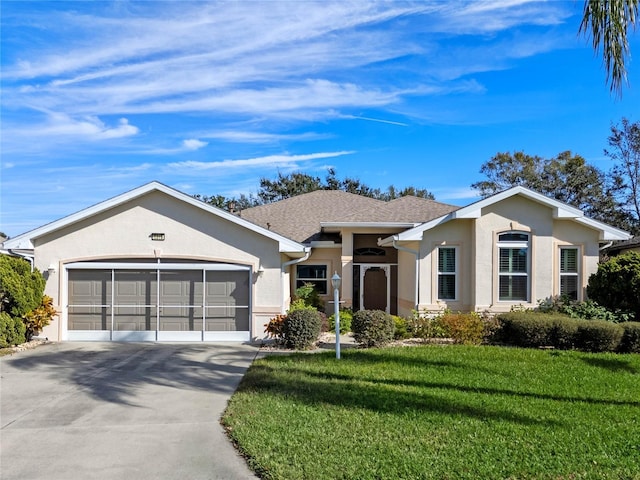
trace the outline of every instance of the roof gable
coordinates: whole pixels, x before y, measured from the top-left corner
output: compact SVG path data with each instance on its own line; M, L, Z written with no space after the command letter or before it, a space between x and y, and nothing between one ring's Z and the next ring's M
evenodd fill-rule
M212 206L187 194L181 192L158 182L153 181L117 196L84 209L8 240L3 244L6 249L33 249L33 240L91 217L95 215L131 201L152 192L159 191L177 200L188 204L278 242L280 252L295 253L305 252L305 247L297 242L234 215L221 209Z
M424 232L444 223L458 219L472 219L479 218L482 214L482 209L518 195L548 207L552 210L553 218L572 220L600 232L600 240L625 240L632 237L629 233L599 221L585 217L581 210L521 186L516 186L434 219L430 221L396 235L383 240L383 244L391 243L394 239L398 241L412 241L421 240Z

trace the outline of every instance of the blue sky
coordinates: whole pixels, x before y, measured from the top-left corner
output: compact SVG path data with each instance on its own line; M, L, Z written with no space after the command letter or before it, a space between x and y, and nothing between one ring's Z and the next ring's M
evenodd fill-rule
M156 179L189 194L229 196L257 192L260 177L300 171L324 177L327 167L335 167L339 177L355 177L375 188L414 186L431 190L440 201L464 206L476 199L469 185L481 179L480 166L498 152L519 151L548 158L569 149L605 171L612 166L603 154L610 127L624 116L637 122L640 103L640 62L628 64L629 84L620 101L610 94L601 63L585 37L577 35L583 0L536 2L521 0L483 1L355 2L201 2L143 1L58 2L3 1L1 11L1 162L0 231L14 236ZM640 34L631 36L631 51L640 57Z

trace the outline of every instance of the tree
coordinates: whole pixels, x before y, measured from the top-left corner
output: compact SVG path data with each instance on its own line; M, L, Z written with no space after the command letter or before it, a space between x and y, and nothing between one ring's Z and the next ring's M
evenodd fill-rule
M640 122L631 123L628 119L623 118L620 125L611 125L611 134L608 138L609 149L605 149L605 154L616 163L611 172L617 193L620 197L622 206L626 209L632 219L635 234L640 234Z
M523 152L507 153L499 153L481 167L481 172L489 179L475 183L470 186L480 191L480 195L484 198L514 186L523 186L581 209L589 217L626 227L629 225L629 217L625 212L621 211L605 174L593 165L589 165L583 157L565 151L553 158L549 159L528 155Z
M208 196L194 195L199 199L214 206L231 211L236 211L282 200L298 195L312 192L318 190L337 190L387 201L404 196L410 195L435 200L434 195L426 189L411 187L398 189L391 184L386 191L368 186L358 179L349 177L340 180L336 175L336 170L330 167L324 180L319 177L300 172L296 172L285 175L279 172L275 179L261 178L259 190L256 196L242 194L238 197L227 198L221 195Z
M597 53L602 46L603 63L605 67L607 82L610 82L610 90L621 96L623 81L626 81L626 73L625 60L629 56L628 31L629 26L635 27L638 17L640 0L585 0L583 18L579 28L579 32L591 37L593 48Z
M599 265L597 272L589 277L587 291L589 298L612 311L617 311L631 313L635 316L635 321L640 321L640 252L629 252L614 257Z

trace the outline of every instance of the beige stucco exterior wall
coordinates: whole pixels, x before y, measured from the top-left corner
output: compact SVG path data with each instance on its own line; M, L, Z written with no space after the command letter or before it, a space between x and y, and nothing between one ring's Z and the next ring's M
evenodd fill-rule
M473 294L472 283L474 267L472 260L474 251L473 236L473 220L460 220L453 222L448 222L426 232L420 245L420 310L435 311L440 311L446 308L456 311L470 310L473 305ZM438 301L437 293L438 247L442 246L456 247L458 252L458 272L457 287L458 295L456 301Z
M437 311L445 307L454 310L468 311L472 310L498 312L509 311L514 304L529 308L537 306L538 301L559 294L559 246L577 246L581 252L580 273L583 299L585 298L588 276L597 270L599 254L598 232L569 219L553 219L553 209L519 196L514 196L484 208L480 218L454 220L426 231L421 242L420 281L420 310ZM498 234L509 231L522 231L530 234L529 256L530 260L530 302L506 302L498 300L498 281L497 248ZM440 244L457 246L459 254L458 287L458 302L437 302L437 248Z
M398 255L398 316L410 317L413 311L416 307L416 274L416 255L410 252L399 250ZM420 242L411 242L403 245L403 246L417 252L420 259Z
M327 295L319 295L325 305L325 310L328 312L333 311L332 304L328 303L333 301L333 292L330 279L336 270L343 278L341 259L341 249L339 244L332 248L317 248L313 249L310 258L302 262L292 265L289 277L290 287L291 293L295 292L296 286L296 273L297 265L327 265Z
M132 259L175 258L240 264L250 266L253 273L261 267L265 270L262 275L252 275L252 287L253 315L251 321L251 338L263 338L264 322L281 311L282 299L289 296L288 283L282 280L281 269L283 258L278 250L278 242L156 191L104 212L38 239L34 246L37 269L46 272L50 266L56 266L55 273L48 276L45 293L53 298L57 308L62 311L61 296L64 281L62 273L64 264L78 261L119 259L128 258ZM61 317L43 331L43 335L53 340L59 340L65 319ZM152 241L149 236L153 232L165 234L165 241Z

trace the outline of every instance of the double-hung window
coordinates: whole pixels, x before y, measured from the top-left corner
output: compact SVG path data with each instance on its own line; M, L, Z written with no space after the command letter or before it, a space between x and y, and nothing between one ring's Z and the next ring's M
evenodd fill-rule
M498 235L499 277L499 301L529 301L530 277L529 238L529 234L520 232L509 232Z
M440 300L456 300L457 298L457 251L457 247L438 247L438 291L437 298Z
M328 290L327 265L297 265L296 274L296 289L307 283L313 284L317 293L321 295L327 295Z
M560 295L573 300L579 300L579 249L576 247L560 247L560 256L559 261L560 265L559 272L560 277L559 281L560 287Z

